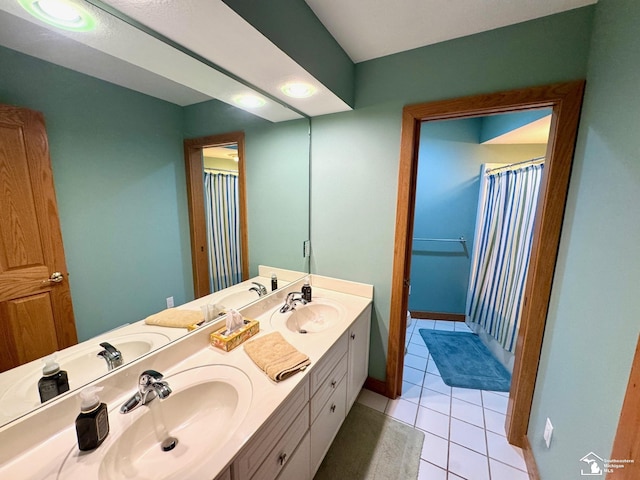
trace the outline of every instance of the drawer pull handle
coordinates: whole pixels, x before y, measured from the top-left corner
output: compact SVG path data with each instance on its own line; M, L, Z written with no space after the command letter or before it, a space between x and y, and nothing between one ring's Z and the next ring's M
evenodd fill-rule
M331 386L334 390L336 387L337 383L334 379L331 383Z
M334 404L332 404L331 408L330 406L330 410L333 414L334 413L336 409L336 405Z
M353 333L350 335L352 340L354 340L356 336L355 333Z
M287 454L283 452L283 453L280 454L278 458L279 463L281 466L284 465L284 464L286 460Z

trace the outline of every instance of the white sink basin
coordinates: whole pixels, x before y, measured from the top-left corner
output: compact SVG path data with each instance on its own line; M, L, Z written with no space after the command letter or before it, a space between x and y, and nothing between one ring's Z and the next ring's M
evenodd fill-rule
M71 390L86 384L107 373L108 369L105 359L98 357L97 353L104 349L99 344L106 341L122 352L123 364L128 363L147 353L168 343L170 338L160 333L152 332L107 337L103 337L85 342L82 346L75 347L59 352L55 361L60 365L61 369L67 371ZM38 361L30 364L28 370L26 366L20 381L13 383L0 397L0 411L3 415L12 416L22 414L41 405L37 384L42 375L43 362Z
M135 478L141 480L183 478L185 473L216 454L217 450L229 440L248 412L252 397L252 386L248 377L239 369L225 365L206 365L186 370L165 378L173 392L164 400L155 399L145 406L140 406L126 414L119 413L119 405L113 405L110 414L111 432L103 444L93 452L81 453L75 445L68 455L60 471L59 479L93 478L104 480ZM158 438L158 431L164 431L178 439L177 445L171 451L162 451L160 444L164 438Z
M248 290L249 286L240 290L236 291L232 293L229 293L215 300L215 303L223 305L227 309L232 308L236 309L244 306L256 300L258 300L259 296L257 292L255 291Z
M343 320L345 311L343 306L337 302L324 298L314 298L312 302L306 305L295 306L295 310L284 313L280 313L279 309L274 312L271 317L271 325L275 328L280 329L285 328L292 332L302 334L308 334L319 333L332 328Z

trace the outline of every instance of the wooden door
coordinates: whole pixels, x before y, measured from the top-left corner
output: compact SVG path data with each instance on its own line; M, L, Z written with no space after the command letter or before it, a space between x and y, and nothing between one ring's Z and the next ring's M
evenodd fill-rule
M42 114L26 109L0 104L0 372L77 343L77 337L65 261L46 132ZM58 271L58 282L48 280Z
M617 463L617 467L611 468L606 480L637 480L640 476L640 338L639 336L628 384L610 459L632 461L628 463ZM619 468L622 464L623 468Z

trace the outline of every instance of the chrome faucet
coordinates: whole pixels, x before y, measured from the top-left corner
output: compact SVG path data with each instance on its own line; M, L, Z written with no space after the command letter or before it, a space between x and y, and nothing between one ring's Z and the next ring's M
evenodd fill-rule
M294 310L298 303L299 304L305 305L308 303L303 297L302 292L290 292L287 296L284 305L280 309L280 313L286 313L287 311Z
M267 294L267 290L265 286L255 281L251 283L255 285L255 286L250 288L249 291L255 291L257 292L259 297L261 297Z
M168 397L172 392L167 382L162 380L164 375L154 370L146 370L140 375L138 383L138 391L120 407L120 413L126 414L138 407L138 406L147 404L157 397L162 400Z
M108 371L110 371L117 367L121 366L123 363L123 358L122 353L108 342L104 342L99 345L104 349L96 355L104 358L107 364Z

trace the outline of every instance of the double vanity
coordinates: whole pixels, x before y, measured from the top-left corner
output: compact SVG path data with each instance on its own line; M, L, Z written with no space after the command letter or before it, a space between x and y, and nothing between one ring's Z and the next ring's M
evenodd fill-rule
M281 382L274 382L249 358L242 345L229 352L212 347L209 342L210 334L225 325L225 316L213 321L176 340L171 337L176 329L138 324L131 325L154 335L167 335L167 344L114 370L91 384L104 388L99 395L109 410L110 433L101 446L90 452L79 452L74 424L80 405L78 389L0 428L0 478L93 479L148 479L305 480L313 477L366 379L368 367L372 286L310 274L312 303L297 303L293 309L283 309L288 293L301 291L304 280L293 281L239 309L243 317L260 321L260 332L248 341L277 331L299 351L309 356L311 365ZM152 392L140 404L121 414L121 407L147 388ZM217 302L217 293L188 303L178 308L196 310L206 303ZM247 295L244 285L224 295ZM112 337L126 334L119 330ZM139 342L145 334L137 332Z

